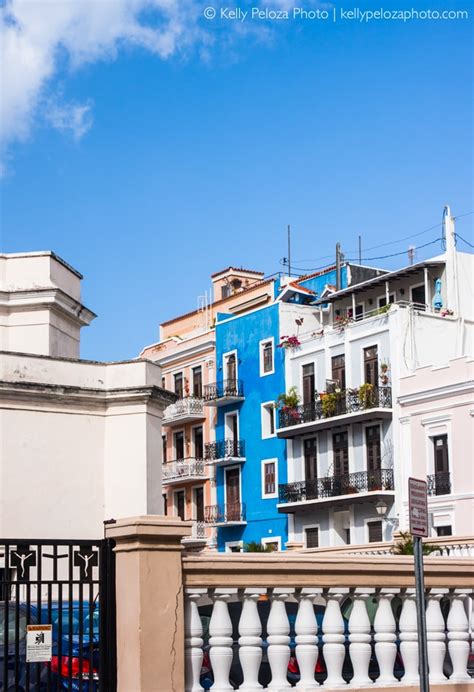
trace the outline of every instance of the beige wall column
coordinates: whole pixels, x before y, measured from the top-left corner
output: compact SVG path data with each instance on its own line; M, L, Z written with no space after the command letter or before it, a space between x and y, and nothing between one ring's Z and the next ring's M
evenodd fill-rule
M184 616L181 554L182 550L181 539L191 535L192 524L172 517L149 515L119 520L105 529L107 537L116 540L117 651L118 671L118 692L182 692L184 688Z

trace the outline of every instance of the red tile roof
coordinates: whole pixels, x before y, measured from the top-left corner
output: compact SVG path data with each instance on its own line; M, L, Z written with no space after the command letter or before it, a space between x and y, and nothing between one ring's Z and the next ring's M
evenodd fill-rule
M264 276L264 272L257 271L255 270L245 269L241 267L240 268L231 266L219 271L212 274L211 273L211 278L214 278L229 271L236 271L251 274L256 274L262 276Z
M300 291L304 292L311 295L316 295L316 293L315 292L300 285L299 285L297 281L293 281L288 284L288 285L293 287Z

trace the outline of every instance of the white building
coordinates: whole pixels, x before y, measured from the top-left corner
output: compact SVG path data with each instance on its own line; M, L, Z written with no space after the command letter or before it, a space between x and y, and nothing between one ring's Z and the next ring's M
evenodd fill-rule
M400 418L407 415L399 402L401 379L423 367L439 365L472 353L474 325L473 281L474 271L473 255L455 252L454 220L445 209L446 252L442 255L369 280L342 290L331 292L317 302L321 326L310 333L299 335L301 346L288 353L286 364L287 388L295 387L300 399L298 406L288 406L279 411L278 436L288 439L288 483L279 487L279 511L289 515L289 545L311 547L322 547L390 540L395 529L407 529L406 494L407 478L415 473L426 474L431 467L420 469L412 458L409 437L401 435ZM472 477L465 491L467 502L463 511L474 511ZM464 456L452 455L451 468L456 476L456 465L466 463ZM468 422L469 438L472 442L472 420L471 416Z
M16 538L100 538L103 534L103 521L112 518L162 512L161 479L161 411L177 397L161 388L161 368L146 359L113 364L79 360L80 329L96 316L81 303L80 290L81 275L52 252L0 255L0 536Z

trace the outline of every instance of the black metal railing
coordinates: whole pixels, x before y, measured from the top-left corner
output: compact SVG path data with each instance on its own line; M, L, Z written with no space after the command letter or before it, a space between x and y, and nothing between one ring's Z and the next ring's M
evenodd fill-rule
M289 503L328 498L351 494L355 494L380 490L387 491L394 491L393 469L379 469L370 471L358 472L335 476L330 476L319 479L284 484L279 486L279 503Z
M227 398L243 397L243 384L241 380L235 379L229 379L205 385L203 395L204 401L214 401L218 399Z
M391 387L389 386L371 388L362 386L361 388L349 389L338 392L322 394L312 403L300 405L294 408L284 407L279 411L279 427L284 428L305 423L366 410L374 408L391 408L392 402Z
M205 507L204 521L208 524L224 524L238 522L244 522L246 519L246 508L245 503L232 503L234 504L218 505L214 505Z
M429 496L446 495L451 493L451 487L450 472L441 472L427 476L427 491Z
M245 440L221 440L214 442L205 444L205 461L215 461L219 459L232 458L241 458L245 457Z

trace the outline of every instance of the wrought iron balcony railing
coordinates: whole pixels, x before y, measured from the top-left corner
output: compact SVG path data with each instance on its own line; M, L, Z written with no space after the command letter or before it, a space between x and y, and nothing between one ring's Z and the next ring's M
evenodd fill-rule
M162 479L163 483L179 480L184 480L195 477L202 478L206 477L206 465L204 460L199 458L185 458L185 459L164 463L162 469Z
M351 494L356 494L380 490L389 491L394 491L393 469L379 469L370 471L358 472L336 476L324 477L320 479L296 482L285 484L279 486L279 503L291 503L328 498Z
M224 524L242 522L246 522L246 508L245 503L232 503L234 504L218 505L214 505L205 507L204 521L208 524Z
M205 459L208 461L215 461L220 459L233 458L245 458L245 440L221 440L210 443L206 443L205 448Z
M442 473L437 473L427 476L427 490L429 496L446 495L451 493L451 487L450 472L440 472Z
M177 401L166 408L163 415L163 422L171 421L175 419L178 419L189 416L197 416L204 417L205 415L203 399L192 396L188 396Z
M205 385L203 395L205 402L215 401L219 399L232 398L241 398L244 396L243 391L243 384L241 380L235 379L229 379Z
M391 387L387 386L370 388L362 386L362 388L348 389L338 392L322 394L313 402L309 404L304 404L293 408L285 407L279 411L279 427L283 428L361 411L376 408L391 408L392 404Z

